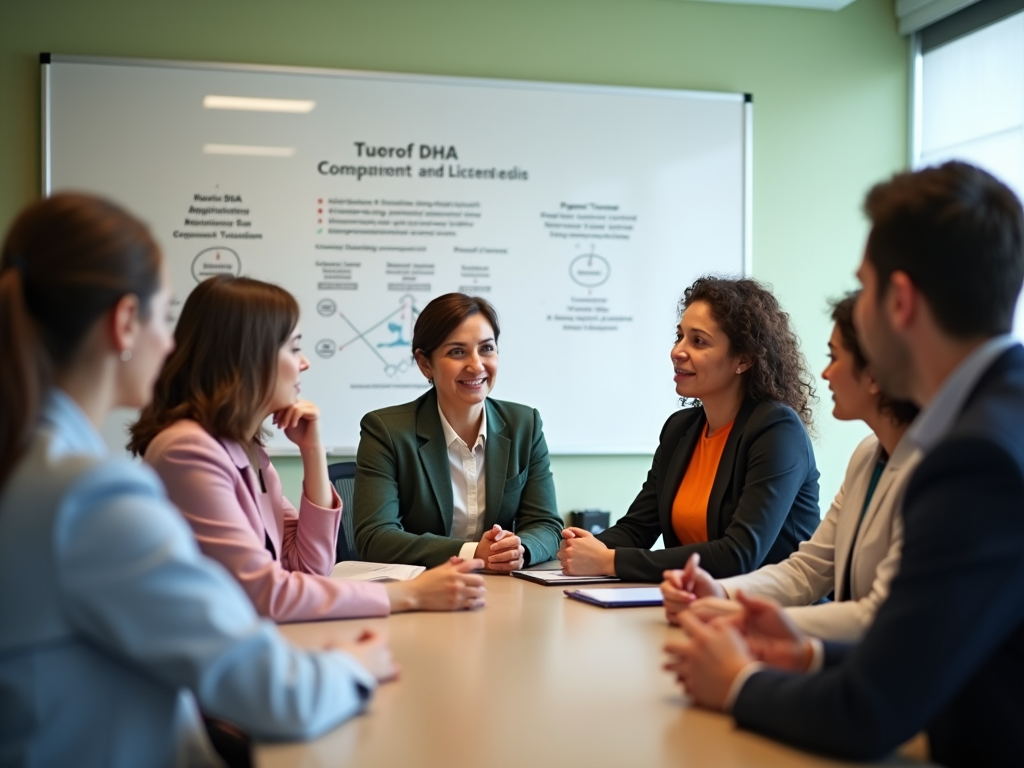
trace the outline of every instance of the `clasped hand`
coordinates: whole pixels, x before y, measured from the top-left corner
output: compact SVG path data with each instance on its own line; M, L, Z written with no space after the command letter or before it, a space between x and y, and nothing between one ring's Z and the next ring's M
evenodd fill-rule
M615 576L614 550L610 549L590 532L579 527L569 527L562 531L562 541L557 556L562 565L564 574L581 576L600 575Z
M452 556L447 562L426 571L410 581L392 582L384 585L389 597L392 612L416 610L429 611L473 610L485 606L485 589L483 577L472 572L483 567L483 563L480 559L466 560Z
M500 525L494 524L492 528L484 533L475 551L475 557L484 561L486 570L506 573L523 568L525 561L525 550L519 537L510 531L502 529Z
M663 668L673 674L697 704L712 709L724 709L733 683L744 668L755 661L792 671L807 671L813 654L809 639L789 619L778 604L773 601L747 597L740 590L735 598L740 610L731 615L719 616L705 622L695 610L684 610L678 613L678 623L689 636L685 639L666 643L664 650L669 657Z
M691 609L698 610L701 618L708 620L724 613L735 612L722 602L727 598L726 592L708 572L699 567L700 557L699 553L692 553L688 559L683 569L664 571L664 580L660 586L667 621L671 624L679 625L679 616L682 611Z

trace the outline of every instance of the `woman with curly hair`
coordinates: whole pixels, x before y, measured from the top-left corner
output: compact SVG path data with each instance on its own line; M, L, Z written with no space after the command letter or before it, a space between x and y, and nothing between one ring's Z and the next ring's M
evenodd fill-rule
M889 592L889 585L900 566L903 537L902 500L906 486L920 460L920 452L907 431L920 410L914 404L889 397L879 387L863 353L853 324L853 310L860 291L853 292L832 303L833 330L828 345L828 363L822 374L832 393L834 419L863 421L873 432L859 444L850 460L842 486L814 535L786 560L760 568L751 573L717 581L693 561L685 569L668 571L661 586L668 621L678 625L683 610L693 610L703 619L743 611L737 595L772 599L786 607L786 614L802 631L828 641L857 642L864 635ZM831 593L834 599L821 604L821 599Z
M687 288L680 303L681 316L671 352L676 390L686 408L673 414L666 422L646 482L623 518L608 530L596 536L580 528L565 528L559 558L567 575L615 575L626 581L660 582L664 570L682 568L693 553L699 556L701 566L716 579L734 576L786 558L813 533L819 522L818 473L810 441L812 382L788 318L770 291L754 280L704 276ZM649 550L663 535L665 550Z

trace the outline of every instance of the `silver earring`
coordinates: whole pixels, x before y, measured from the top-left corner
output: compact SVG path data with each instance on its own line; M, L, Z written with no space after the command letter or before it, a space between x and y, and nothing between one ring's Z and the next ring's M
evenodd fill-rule
M427 380L429 385L432 386L434 385L434 382L433 378L429 378L429 376Z
M120 354L120 358L122 362L129 362L132 358L132 351L128 349L124 349Z

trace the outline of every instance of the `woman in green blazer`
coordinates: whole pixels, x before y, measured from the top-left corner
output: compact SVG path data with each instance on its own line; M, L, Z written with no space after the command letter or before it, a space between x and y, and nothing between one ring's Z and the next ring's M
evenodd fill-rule
M432 388L413 402L370 412L362 419L354 493L355 542L361 557L369 561L417 564L432 567L454 557L485 559L489 570L507 572L556 557L563 523L556 511L555 491L540 416L534 408L488 398L497 377L499 324L493 307L483 299L454 293L435 298L417 318L412 343L415 359Z

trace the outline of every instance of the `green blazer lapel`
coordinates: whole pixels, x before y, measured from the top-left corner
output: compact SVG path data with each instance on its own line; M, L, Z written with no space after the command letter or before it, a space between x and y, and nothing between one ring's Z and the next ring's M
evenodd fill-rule
M732 479L733 472L737 459L738 447L742 437L746 423L758 403L746 397L735 419L720 460L708 501L707 518L707 530L709 541L720 537L719 528L721 521L721 509L726 491Z
M680 437L672 453L663 476L664 480L659 500L661 522L666 541L666 546L677 546L681 544L676 536L672 523L672 506L694 450L706 423L706 419L703 414L693 420L687 429Z
M497 520L503 498L507 472L511 441L508 435L506 422L498 415L490 400L485 400L487 418L487 429L485 453L486 501L484 530L489 530Z
M453 495L448 452L438 410L436 394L432 390L423 400L417 413L417 434L419 441L418 451L421 464L435 498L436 505L444 524L445 535L451 535L453 520Z

